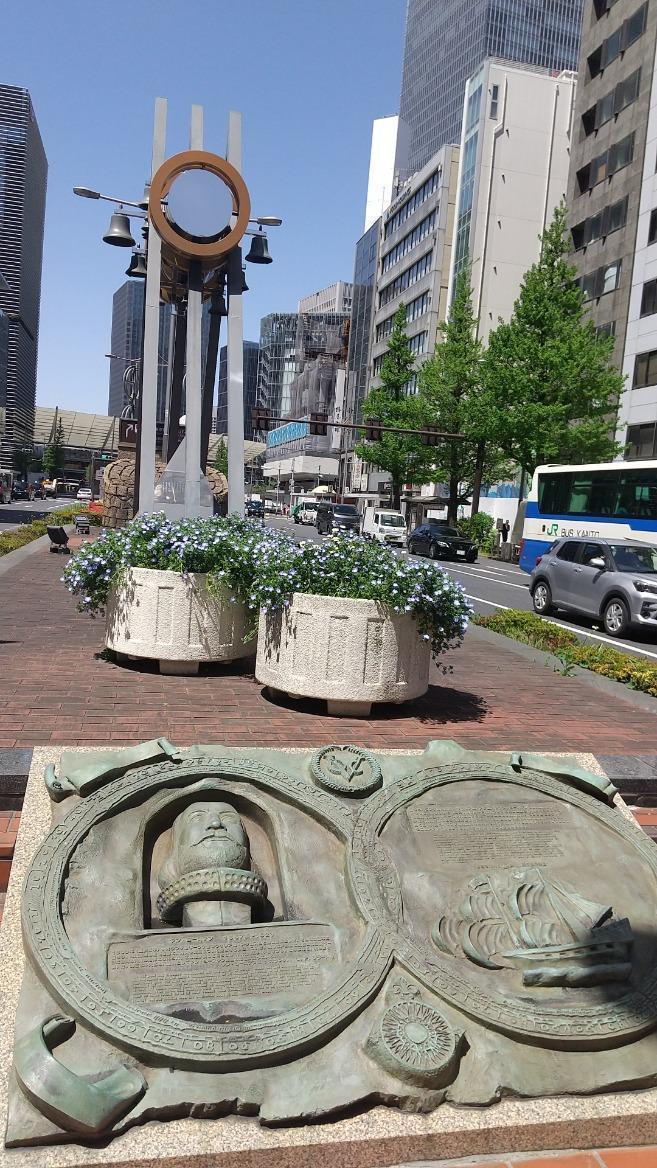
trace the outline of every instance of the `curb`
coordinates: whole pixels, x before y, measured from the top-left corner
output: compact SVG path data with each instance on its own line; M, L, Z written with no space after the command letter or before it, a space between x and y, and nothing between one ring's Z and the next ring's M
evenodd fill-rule
M466 635L471 636L475 631L477 636L495 646L503 646L526 660L530 660L548 667L556 673L583 681L600 692L657 716L657 698L633 689L622 683L595 673L580 666L570 667L567 674L563 674L563 662L552 653L530 646L487 628L471 624Z
M48 535L46 534L33 540L19 548L7 553L0 557L0 577L30 555L39 550L49 546L50 542ZM69 535L75 534L75 525L68 523L60 524Z

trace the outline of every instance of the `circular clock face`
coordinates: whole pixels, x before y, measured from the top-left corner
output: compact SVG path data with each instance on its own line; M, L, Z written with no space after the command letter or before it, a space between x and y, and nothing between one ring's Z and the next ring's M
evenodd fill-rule
M230 229L230 222L233 211L233 199L230 189L219 176L207 170L196 169L183 172L174 179L167 196L167 216L172 225L182 234L192 240L207 242L218 239Z

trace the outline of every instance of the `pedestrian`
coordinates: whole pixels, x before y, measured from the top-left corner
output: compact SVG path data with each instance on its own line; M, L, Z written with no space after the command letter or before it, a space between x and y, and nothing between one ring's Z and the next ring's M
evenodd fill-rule
M506 543L508 539L510 529L510 525L508 521L504 520L502 525L501 532L502 542Z

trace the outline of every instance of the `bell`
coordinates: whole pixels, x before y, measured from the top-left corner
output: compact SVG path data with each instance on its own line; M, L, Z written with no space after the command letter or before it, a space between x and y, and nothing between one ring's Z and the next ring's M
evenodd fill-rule
M245 275L245 270L243 267L242 272L242 293L249 291L248 284L247 286Z
M103 237L103 241L109 244L124 247L135 247L135 240L131 234L129 217L124 213L118 212L114 212L111 217L109 226L107 231Z
M248 262L260 264L268 264L272 262L272 258L269 254L267 237L262 231L261 227L258 233L253 236L250 249L245 258Z
M223 291L218 291L213 294L211 298L209 313L212 316L226 317L228 314L226 303Z
M131 277L145 278L147 274L144 252L137 250L132 254L129 266L125 274Z

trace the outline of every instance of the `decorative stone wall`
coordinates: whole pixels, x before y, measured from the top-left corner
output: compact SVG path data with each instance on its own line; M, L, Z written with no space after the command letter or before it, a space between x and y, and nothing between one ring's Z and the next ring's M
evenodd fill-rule
M120 528L132 518L133 512L134 481L135 475L135 457L134 452L121 451L117 459L105 468L103 483L103 527ZM226 477L215 469L208 466L205 473L215 499L219 505L220 511L225 512L228 487ZM156 464L156 483L165 470L165 464L158 460Z

